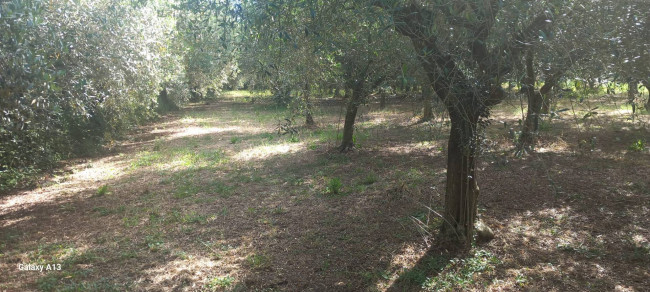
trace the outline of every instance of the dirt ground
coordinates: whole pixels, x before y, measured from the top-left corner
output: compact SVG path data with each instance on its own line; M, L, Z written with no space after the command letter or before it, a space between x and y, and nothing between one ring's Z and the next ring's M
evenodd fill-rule
M342 104L337 101L321 101L315 117L319 125L313 129L296 128L299 134L277 134L286 112L262 101L224 100L192 105L153 124L142 127L102 156L72 160L33 188L0 195L0 291L417 291L421 290L530 291L646 291L650 285L650 151L647 113L631 119L625 108L604 101L601 114L586 118L580 110L564 112L561 118L543 122L536 152L522 157L512 157L513 141L508 129L521 118L518 101L501 105L494 113L492 123L485 132L484 151L479 166L480 218L495 231L496 239L465 252L437 235L444 194L447 124L443 114L433 122L417 123L418 105L409 101L394 101L383 111L374 103L362 108L356 132L357 150L343 154L335 151L342 127ZM43 265L44 271L23 271L27 264Z

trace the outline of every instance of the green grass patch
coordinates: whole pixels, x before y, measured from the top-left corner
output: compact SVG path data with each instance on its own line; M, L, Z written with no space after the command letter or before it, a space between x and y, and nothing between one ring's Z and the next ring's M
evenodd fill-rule
M343 184L340 178L335 177L328 180L325 192L329 195L338 195L342 194Z
M92 270L77 270L75 271L65 271L48 273L47 275L38 279L36 283L39 290L44 291L96 291L101 292L105 291L109 292L116 291L125 291L130 290L130 285L114 283L109 279L103 278L97 281L85 281L81 279L85 278Z
M263 269L269 267L271 263L271 259L267 255L261 254L253 254L246 258L246 263L253 269Z
M225 288L229 287L233 284L235 280L234 278L230 276L225 276L227 277L216 277L209 280L207 286L210 289L214 291L218 290L220 288Z
M156 163L163 160L164 157L161 153L157 152L144 151L139 153L138 153L135 158L131 163L131 168L133 169L141 167L144 167L151 166Z
M97 189L96 194L98 196L103 196L109 194L110 194L110 190L108 185L102 185Z
M491 271L493 271L495 266L502 262L490 252L483 250L475 250L472 255L466 258L462 259L455 258L448 261L444 258L433 258L429 264L432 268L442 270L437 276L427 278L421 286L428 291L444 291L463 290L475 282L475 275ZM444 264L445 266L441 268Z
M369 172L362 180L362 184L366 185L370 185L373 184L378 181L379 178L377 174L373 172Z
M633 143L627 148L632 151L639 152L644 151L646 147L646 144L645 140L639 139Z

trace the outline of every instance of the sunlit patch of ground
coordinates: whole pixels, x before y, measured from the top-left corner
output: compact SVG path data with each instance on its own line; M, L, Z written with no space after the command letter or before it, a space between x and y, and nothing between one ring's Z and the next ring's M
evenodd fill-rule
M294 153L298 151L303 150L305 147L304 143L289 143L287 144L282 144L261 146L250 148L242 151L233 156L234 159L243 161L256 160L263 160L274 156L279 155Z
M21 192L10 196L0 197L0 215L19 210L28 208L35 205L53 202L71 198L80 193L85 193L86 196L93 193L102 181L120 178L124 173L125 165L124 161L115 160L114 156L93 161L76 166L73 173L63 175L53 178L52 182L33 190Z

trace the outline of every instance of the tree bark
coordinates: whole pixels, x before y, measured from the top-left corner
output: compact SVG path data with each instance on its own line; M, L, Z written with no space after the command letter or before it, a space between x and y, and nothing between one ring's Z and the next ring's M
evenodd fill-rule
M475 164L477 153L475 140L474 142L477 126L477 121L469 120L461 115L455 114L451 116L451 129L448 144L447 179L445 198L445 211L444 215L446 223L442 228L443 233L449 236L456 236L459 240L466 243L470 242L474 233L474 223L476 219L477 211L477 202L479 194L479 190L476 178Z
M442 47L436 35L429 32L437 13L446 13L446 8L439 9L414 2L397 8L382 1L375 1L373 5L385 9L393 15L396 31L410 38L417 52L427 52L418 56L430 82L438 97L446 106L451 120L451 130L448 145L447 183L446 187L444 216L446 223L442 229L444 233L457 235L463 245L467 247L471 245L477 211L478 187L476 180L475 160L478 154L476 139L479 119L489 116L489 108L502 102L507 93L501 86L500 77L512 72L513 62L536 41L540 30L547 32L552 22L547 14L541 14L531 20L530 25L518 33L500 47L490 49L487 44L499 8L498 1L482 2L484 6L476 10L480 20L468 22L465 18L454 18L452 14L448 21L468 27L468 32L474 36L474 40L467 46L472 56L462 59L457 59ZM468 76L462 68L465 63L478 67L474 77Z
M315 126L315 122L313 118L312 111L312 105L310 100L310 96L311 88L308 82L306 82L303 94L303 98L305 106L305 116L306 120L305 122L307 127L311 127Z
M351 97L353 93L351 88L347 86L344 89L344 94L343 98L346 100L350 100Z
M340 87L337 85L334 89L334 98L340 98L341 96L340 91Z
M643 80L641 81L643 85L648 91L648 98L645 104L646 111L650 111L650 81L646 80Z
M424 106L423 115L420 121L423 122L429 121L433 119L433 107L432 102L433 100L431 86L430 84L424 84L422 89L423 99Z
M638 81L636 80L630 79L628 82L628 103L632 105L632 113L635 114L636 112L636 104L635 100L638 93Z
M638 81L634 80L630 80L629 82L628 80L628 101L629 103L633 103L635 100L636 96L638 93Z
M342 152L348 151L354 148L353 136L354 130L354 126L357 114L358 108L362 100L363 96L361 96L361 90L353 90L352 97L349 101L347 106L344 126L343 133L343 137L342 142L339 148Z
M550 109L554 100L554 95L553 91L550 91L544 95L543 103L542 105L541 114L545 114L546 115L550 114Z
M380 110L381 110L385 109L387 101L386 93L382 92L381 94L380 92Z
M534 54L532 50L528 50L526 57L526 76L523 81L524 91L527 95L528 105L527 113L520 138L518 147L518 151L529 151L535 144L535 137L538 130L539 118L543 100L542 94L535 89L536 76L534 70Z

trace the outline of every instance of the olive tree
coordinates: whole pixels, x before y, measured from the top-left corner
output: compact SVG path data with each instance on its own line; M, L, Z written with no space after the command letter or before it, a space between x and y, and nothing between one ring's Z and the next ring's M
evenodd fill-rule
M451 120L451 126L448 146L447 175L443 231L458 238L467 245L474 234L474 225L477 213L477 201L479 194L476 165L479 145L478 138L481 125L485 125L491 108L501 102L507 96L502 84L526 51L544 41L544 34L549 35L554 19L561 16L562 7L546 1L535 2L515 1L507 5L502 1L487 1L373 1L374 5L385 10L392 16L395 28L399 33L409 37L432 86L438 97L445 105Z

